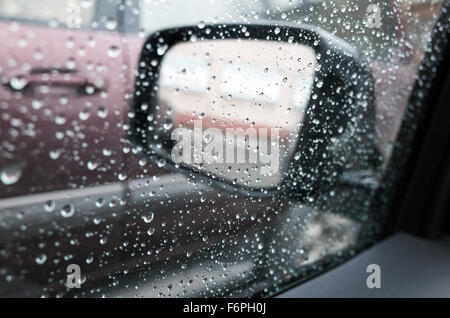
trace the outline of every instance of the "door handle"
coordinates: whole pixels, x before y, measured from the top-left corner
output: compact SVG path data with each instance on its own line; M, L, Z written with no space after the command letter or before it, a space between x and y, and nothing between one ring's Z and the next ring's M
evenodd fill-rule
M38 85L45 85L62 87L73 88L83 91L88 94L88 88L93 89L89 94L93 94L106 89L107 84L105 79L100 77L95 77L91 75L84 74L76 70L69 69L49 68L36 68L26 72L20 70L9 73L2 81L4 85L15 91L24 91Z

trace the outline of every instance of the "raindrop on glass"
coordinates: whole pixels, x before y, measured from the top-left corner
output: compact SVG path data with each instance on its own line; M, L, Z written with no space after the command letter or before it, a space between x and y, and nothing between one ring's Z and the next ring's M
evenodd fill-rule
M14 184L18 182L22 175L23 169L25 165L22 161L17 163L11 163L3 167L3 168L0 173L0 178L3 184L6 185L10 185Z
M61 216L65 217L66 218L70 217L74 215L75 209L73 205L72 204L68 204L64 206L63 207L61 210Z

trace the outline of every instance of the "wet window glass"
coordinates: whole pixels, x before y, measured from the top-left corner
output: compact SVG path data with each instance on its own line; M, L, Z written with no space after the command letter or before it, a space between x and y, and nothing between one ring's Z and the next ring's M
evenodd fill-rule
M104 30L115 30L117 27L117 23L120 1L112 0L43 0L39 2L30 0L2 0L0 3L0 18L11 21L24 22L46 25L50 27L85 28Z
M380 240L389 218L384 211L376 211L374 202L390 159L407 103L443 2L438 0L392 0L374 4L370 1L206 0L39 0L0 0L0 212L0 296L71 297L200 297L273 295L291 283L305 280L341 263ZM240 32L249 38L233 43L218 31L215 41L203 41L195 36L170 48L160 41L157 53L165 58L148 63L161 70L158 84L147 89L158 94L156 113L146 116L149 134L160 128L161 135L182 127L179 137L195 135L197 121L212 133L203 136L200 144L213 140L227 143L225 128L253 129L231 148L245 150L244 160L252 159L252 147L261 152L261 145L253 142L263 134L259 128L277 129L279 149L270 144L265 163L194 162L190 171L163 159L153 160L132 140L136 83L147 84L139 72L141 53L150 34L167 28L190 26L208 35L208 26L236 24ZM374 108L372 133L336 127L336 135L327 138L328 123L340 114L329 115L319 100L324 96L332 104L341 86L330 88L320 78L330 52L319 54L306 45L292 46L293 40L278 41L283 27L301 28L306 25L319 30L365 61L373 83ZM279 189L293 162L306 160L309 149L296 153L303 121L311 115L308 106L317 102L318 119L310 122L324 133L316 136L312 148L330 138L330 147L303 172L314 180L314 172L325 167L328 183L316 186L300 199L294 195L264 195L271 186ZM271 25L267 40L251 40L250 25ZM260 193L245 194L236 189L242 186L262 188ZM366 105L362 97L356 93L349 108ZM277 171L261 170L277 155ZM352 154L366 147L371 151L362 159ZM216 178L227 178L229 187L216 186ZM148 111L150 101L139 105L141 111ZM355 115L350 121L356 125L363 117ZM334 67L345 73L348 63ZM311 94L313 89L321 89L323 96Z

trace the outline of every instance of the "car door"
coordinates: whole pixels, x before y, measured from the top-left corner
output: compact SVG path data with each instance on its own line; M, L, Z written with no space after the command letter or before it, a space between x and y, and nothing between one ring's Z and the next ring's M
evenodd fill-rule
M124 96L127 77L122 46L122 35L119 31L117 3L108 1L1 1L0 6L0 39L3 44L0 49L0 98L2 117L0 125L1 144L0 159L0 207L5 224L11 222L19 212L28 233L24 238L23 228L12 226L2 231L2 249L9 257L7 262L2 262L2 268L8 263L10 269L17 265L18 271L8 270L9 275L16 275L30 282L30 290L42 283L54 284L54 274L61 263L84 263L86 275L95 277L98 267L94 265L109 246L115 246L119 236L109 236L112 227L117 232L121 224L119 217L123 205L124 181L126 177L122 148L126 135L123 125L128 108ZM118 259L118 253L107 252L106 259ZM39 252L45 246L50 247L48 252ZM108 222L108 229L101 225ZM66 230L72 234L63 235Z
M93 2L87 8L79 7L80 26L68 29L64 17L69 20L71 1L47 2L40 7L30 2L2 1L1 8L3 17L0 29L3 46L0 53L3 63L1 73L1 92L4 118L1 127L3 139L0 165L2 173L1 197L7 197L60 190L76 187L89 186L119 181L119 174L122 165L120 140L125 136L121 126L124 106L123 97L125 77L122 66L121 37L112 25L116 19L117 9L112 2L105 1ZM98 8L105 5L110 7L111 17ZM44 6L55 8L51 12L45 11ZM98 30L93 29L92 23L99 23ZM27 12L20 8L30 8Z

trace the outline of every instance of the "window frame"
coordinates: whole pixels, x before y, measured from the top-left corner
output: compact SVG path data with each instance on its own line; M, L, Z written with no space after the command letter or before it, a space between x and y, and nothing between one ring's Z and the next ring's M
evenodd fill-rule
M444 232L445 220L450 221L450 215L444 207L448 205L449 200L447 191L449 182L446 177L449 173L447 164L449 156L450 134L450 127L447 122L450 115L448 104L450 96L450 0L445 0L442 5L441 11L433 29L431 40L419 68L415 83L408 102L391 156L378 190L371 204L371 215L377 219L387 218L385 229L377 243L361 246L356 252L358 253L388 238L401 231L426 238L436 238ZM315 275L307 275L307 279L301 279L289 284L277 292L270 295L270 297L280 296L304 283L328 272L340 266L346 266L352 258L348 258L346 262L331 266L327 263L327 259L322 260L315 266L322 266L326 269ZM267 296L261 293L256 296ZM321 282L328 283L328 279ZM366 230L362 229L363 236Z

